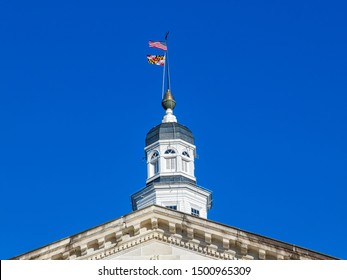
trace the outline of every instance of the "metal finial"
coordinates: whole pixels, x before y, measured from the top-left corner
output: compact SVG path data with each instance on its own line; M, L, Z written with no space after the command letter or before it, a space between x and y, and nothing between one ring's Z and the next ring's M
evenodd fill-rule
M172 94L169 89L168 89L164 96L162 101L162 105L165 110L169 109L173 110L175 108L176 102Z

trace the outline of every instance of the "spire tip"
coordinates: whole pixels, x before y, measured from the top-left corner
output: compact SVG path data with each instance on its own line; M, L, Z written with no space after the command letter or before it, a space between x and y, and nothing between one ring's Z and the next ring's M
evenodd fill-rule
M175 108L176 104L176 102L170 90L171 89L167 89L167 91L164 96L162 100L162 105L164 109L165 110L169 109L173 110Z

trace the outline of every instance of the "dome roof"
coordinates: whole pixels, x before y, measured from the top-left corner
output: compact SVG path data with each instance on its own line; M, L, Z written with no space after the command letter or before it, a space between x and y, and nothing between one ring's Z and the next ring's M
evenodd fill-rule
M180 139L194 145L194 137L190 129L185 126L175 122L170 122L166 123L162 123L153 128L147 133L146 138L146 146L150 145L157 141L162 140L176 139Z

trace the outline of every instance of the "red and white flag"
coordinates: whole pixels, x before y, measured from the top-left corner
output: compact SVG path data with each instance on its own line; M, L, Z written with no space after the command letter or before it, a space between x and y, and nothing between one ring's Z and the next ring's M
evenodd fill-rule
M166 42L160 41L149 41L149 47L153 48L157 48L162 50L167 51L167 47Z

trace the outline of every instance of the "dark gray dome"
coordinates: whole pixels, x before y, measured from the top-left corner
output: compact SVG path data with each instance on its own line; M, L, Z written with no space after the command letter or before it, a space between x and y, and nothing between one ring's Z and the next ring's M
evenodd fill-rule
M146 146L150 145L159 140L180 139L185 141L194 145L194 138L192 133L190 129L185 126L178 123L173 122L170 122L166 123L162 123L159 125L153 128L147 133L146 138Z

